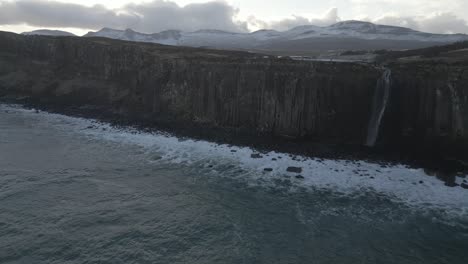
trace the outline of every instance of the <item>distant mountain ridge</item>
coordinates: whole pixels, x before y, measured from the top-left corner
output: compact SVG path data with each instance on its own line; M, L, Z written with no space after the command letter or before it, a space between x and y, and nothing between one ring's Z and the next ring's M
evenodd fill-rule
M90 32L82 37L102 37L130 41L145 42L179 46L206 47L224 49L246 50L298 54L321 52L333 50L364 50L387 49L398 50L420 48L468 40L468 35L460 34L439 34L425 33L408 28L375 24L368 22L351 20L337 23L330 26L323 27L310 25L299 26L283 32L272 30L261 30L250 33L236 33L217 30L200 30L193 32L185 32L177 30L169 30L158 33L148 34L137 32L131 29L119 30L108 28L104 28L96 32Z
M74 34L69 32L57 30L39 29L41 30L36 30L28 32L24 32L20 34L25 35L39 35L56 36L77 36Z

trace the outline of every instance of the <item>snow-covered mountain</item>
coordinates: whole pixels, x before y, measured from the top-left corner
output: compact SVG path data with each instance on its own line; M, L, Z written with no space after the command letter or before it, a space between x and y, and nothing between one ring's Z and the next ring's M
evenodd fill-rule
M129 41L146 42L163 44L170 45L178 45L178 39L180 39L182 32L174 30L163 31L163 32L152 34L147 34L136 32L131 29L121 30L117 30L108 28L104 28L97 32L90 32L83 37L104 37L108 38L124 40Z
M327 27L322 27L310 25L300 26L287 31L281 32L273 30L261 30L250 33L236 33L217 30L201 30L193 32L184 32L176 30L170 30L152 34L140 33L130 29L124 30L118 30L106 28L96 32L90 32L83 37L103 37L131 41L156 43L168 45L244 50L268 52L272 53L304 55L334 50L363 50L392 49L396 50L420 48L449 43L468 40L468 35L460 34L434 34L421 32L408 28L375 24L361 21L343 21ZM34 34L44 33L51 34L58 31L33 31Z
M337 23L328 27L306 26L299 26L283 33L286 36L291 39L322 38L336 37L341 38L355 38L371 40L392 40L411 41L434 42L455 42L468 39L468 35L458 34L434 34L421 32L408 28L384 25L379 25L368 22L356 21L352 20Z
M37 30L29 32L24 32L20 34L27 35L39 35L56 36L77 36L69 32L57 30L40 29L42 30Z

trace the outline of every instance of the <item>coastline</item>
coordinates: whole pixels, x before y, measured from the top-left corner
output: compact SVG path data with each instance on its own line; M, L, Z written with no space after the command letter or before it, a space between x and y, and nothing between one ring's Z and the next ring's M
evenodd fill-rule
M433 174L451 175L461 171L468 171L468 138L465 115L466 111L466 63L449 62L441 64L435 61L397 62L389 64L387 68L391 71L391 79L380 82L385 75L382 68L352 63L305 62L282 59L263 59L254 54L238 52L164 46L103 39L55 38L36 36L30 37L4 33L0 37L1 61L0 96L3 100L53 112L100 119L118 126L139 127L143 130L163 130L179 136L235 145L250 146L261 151L276 150L294 155L312 156L335 159L340 158L351 160L361 159L384 163L400 163L427 168ZM363 146L369 135L369 121L373 113L377 113L372 130L377 144L373 149ZM383 96L376 99L379 90L384 91Z
M324 192L347 197L380 197L404 206L408 206L422 212L439 212L443 214L457 215L466 220L468 175L457 175L454 181L458 185L448 186L438 178L428 174L426 170L396 163L377 163L373 161L318 158L273 151L259 151L250 147L222 144L200 139L182 138L171 133L155 130L144 130L140 128L112 124L101 119L73 116L26 108L17 104L0 104L0 113L5 130L9 130L8 121L9 119L14 130L15 122L34 135L37 131L30 128L35 128L39 131L53 135L64 135L74 142L81 141L85 144L111 146L138 155L138 161L149 166L177 167L183 170L192 169L204 171L212 177L221 177L221 181L239 181L247 187L265 188L286 194ZM60 148L70 149L63 140ZM118 167L121 161L115 160L114 164ZM10 140L6 136L5 143Z
M353 163L360 161L376 164L384 168L392 166L401 165L409 169L423 169L427 175L436 177L450 187L457 187L461 185L454 179L468 175L468 163L441 155L432 149L422 150L391 148L382 145L371 148L361 145L332 142L326 142L309 139L298 139L268 135L256 134L244 129L225 128L193 123L183 123L172 120L158 120L132 116L125 113L120 113L101 107L87 105L81 106L69 106L47 103L40 103L28 98L8 98L4 97L0 99L0 104L20 105L24 108L75 117L94 119L109 124L113 127L125 129L130 128L138 131L151 133L155 132L167 134L185 140L206 141L222 145L250 148L260 155L273 151L287 154L294 160L300 161L301 157L323 160L344 160ZM467 189L467 185L463 184L463 188ZM249 158L255 159L257 155Z

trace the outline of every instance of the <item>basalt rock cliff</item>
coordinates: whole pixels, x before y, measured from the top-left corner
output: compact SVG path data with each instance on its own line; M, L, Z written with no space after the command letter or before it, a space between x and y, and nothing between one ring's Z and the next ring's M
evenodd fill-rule
M207 129L220 127L234 130L241 129L255 135L266 135L342 144L364 145L368 137L370 123L376 110L382 111L382 117L377 125L377 145L425 147L462 158L468 150L468 60L393 60L380 65L352 63L297 61L241 52L189 48L130 42L98 38L55 37L45 36L24 36L0 31L0 95L4 98L28 99L37 103L81 107L96 107L119 115L152 122L171 122L189 125L196 124ZM391 71L386 93L380 93L378 88L385 73L389 75L387 71ZM375 106L385 101L385 107ZM386 94L389 100L380 100Z

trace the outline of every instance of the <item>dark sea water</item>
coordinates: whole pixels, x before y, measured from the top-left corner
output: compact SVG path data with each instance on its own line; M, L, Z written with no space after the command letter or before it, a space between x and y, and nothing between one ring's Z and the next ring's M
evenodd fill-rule
M263 154L261 159L250 159L253 150L178 139L170 136L137 133L133 130L119 130L92 121L26 110L13 106L0 105L0 263L207 263L422 263L468 264L468 191L459 187L451 188L417 170L400 166L381 168L375 164L312 160L294 161L287 155L276 153ZM285 171L287 165L303 166L303 179ZM272 168L274 172L263 172L266 167ZM467 179L459 176L458 183Z

